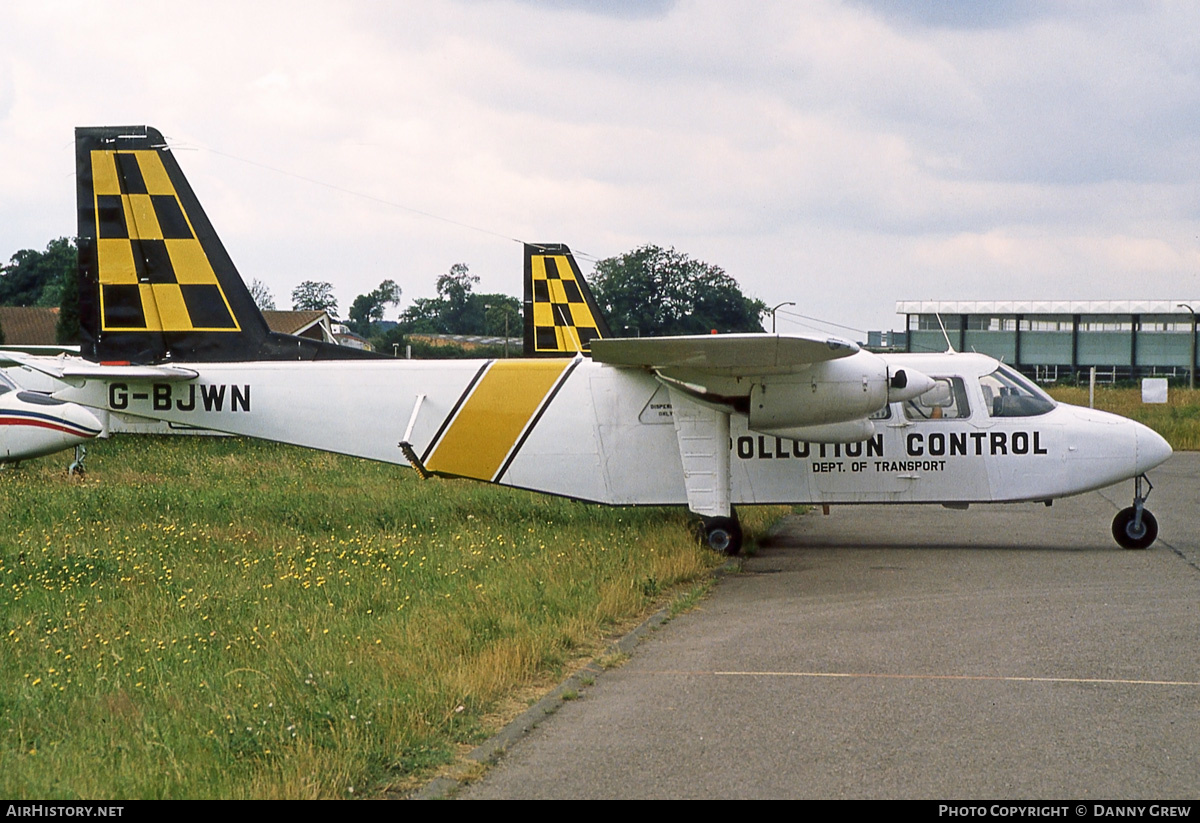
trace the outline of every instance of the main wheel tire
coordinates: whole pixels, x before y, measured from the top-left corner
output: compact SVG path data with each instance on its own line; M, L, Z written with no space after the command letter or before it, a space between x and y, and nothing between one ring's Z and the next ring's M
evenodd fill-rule
M1157 538L1158 528L1156 519L1149 510L1143 509L1140 529L1136 527L1136 509L1131 506L1120 511L1115 517L1112 524L1112 533L1117 543L1125 549L1140 550L1148 548Z
M715 517L703 519L704 544L721 555L734 556L740 553L742 546L743 536L740 524L736 517Z

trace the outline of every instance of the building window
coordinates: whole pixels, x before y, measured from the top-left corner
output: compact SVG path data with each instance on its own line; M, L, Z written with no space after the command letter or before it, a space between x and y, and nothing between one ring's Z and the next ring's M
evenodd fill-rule
M957 314L941 314L941 324L936 314L909 315L909 330L932 331L941 331L943 323L947 331L958 331L961 327L961 316Z
M1085 315L1081 317L1079 328L1080 332L1132 332L1132 317L1128 315L1099 315Z
M1138 328L1141 332L1191 333L1191 317L1181 317L1174 315L1146 315L1141 317Z
M1016 331L1016 317L1010 316L967 315L967 329L975 331L1006 332Z
M1042 315L1023 318L1020 324L1020 331L1045 332L1070 332L1072 328L1072 321L1070 316L1062 315Z

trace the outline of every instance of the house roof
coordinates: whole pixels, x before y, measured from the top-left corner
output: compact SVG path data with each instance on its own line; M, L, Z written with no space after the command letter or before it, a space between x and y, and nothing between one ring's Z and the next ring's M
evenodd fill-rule
M323 320L326 316L326 312L318 310L292 311L281 310L264 310L262 313L269 327L272 331L299 336Z
M56 333L59 311L58 307L18 307L0 306L0 327L4 332L6 345L54 345L56 341Z

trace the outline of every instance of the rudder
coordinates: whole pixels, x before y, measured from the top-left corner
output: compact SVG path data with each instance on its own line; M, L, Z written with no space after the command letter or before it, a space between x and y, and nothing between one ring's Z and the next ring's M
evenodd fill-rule
M361 356L354 350L272 333L189 185L162 134L151 127L77 127L76 136L80 322L84 356L103 362L216 361L340 358Z
M613 336L569 248L563 244L524 244L524 355L528 357L560 357L589 352L591 340Z

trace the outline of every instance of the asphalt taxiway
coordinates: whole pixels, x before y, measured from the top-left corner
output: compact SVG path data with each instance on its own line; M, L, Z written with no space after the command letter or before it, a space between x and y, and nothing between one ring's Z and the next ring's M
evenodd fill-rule
M787 519L777 526L767 546L722 580L704 603L645 637L625 664L607 671L545 718L478 781L456 793L459 798L1196 798L1200 787L1200 453L1180 453L1150 475L1155 487L1147 504L1160 521L1160 538L1148 551L1122 551L1108 531L1113 515L1132 501L1132 483L1044 505L973 506L966 512L927 506L847 506Z

